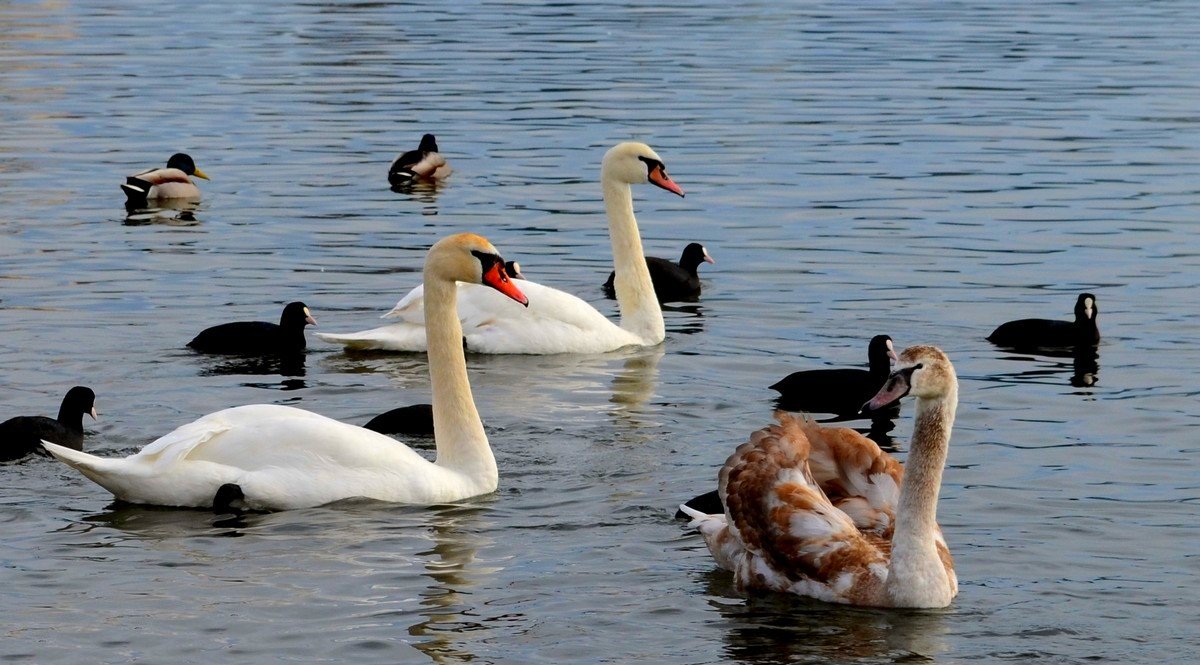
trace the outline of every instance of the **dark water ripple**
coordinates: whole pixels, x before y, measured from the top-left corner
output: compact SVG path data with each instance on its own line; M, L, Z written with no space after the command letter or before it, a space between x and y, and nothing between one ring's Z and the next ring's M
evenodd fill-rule
M598 289L611 260L596 180L601 152L618 139L652 142L688 193L686 200L639 190L637 206L648 251L668 257L698 239L716 256L697 306L669 310L664 348L589 358L470 358L471 379L503 473L497 495L429 510L361 503L230 520L199 512L111 507L100 489L46 460L0 467L0 583L6 588L0 657L9 662L245 661L482 662L1188 662L1195 650L1196 525L1197 327L1200 88L1192 44L1200 26L1192 3L715 3L670 7L620 3L226 3L129 5L26 3L0 5L0 416L52 412L67 385L95 386L102 420L90 425L89 446L105 455L126 454L193 417L227 406L263 401L298 405L353 422L429 397L423 357L346 356L321 343L288 368L226 365L181 348L197 330L221 320L276 318L281 302L305 299L325 330L361 329L417 282L424 248L446 232L481 230L534 278L578 293L615 313ZM939 514L956 556L963 591L947 611L890 613L830 607L793 598L742 598L711 562L700 540L670 518L678 501L709 488L725 455L770 416L773 381L798 368L861 363L866 339L877 333L945 347L961 372L962 404ZM1097 292L1105 339L1094 361L1007 353L982 339L1000 321L1027 316L1066 317L1079 291ZM126 217L116 185L124 174L157 162L186 149L211 176L198 209ZM425 131L434 131L457 171L444 187L391 193L383 168ZM906 409L893 433L903 452L911 425Z

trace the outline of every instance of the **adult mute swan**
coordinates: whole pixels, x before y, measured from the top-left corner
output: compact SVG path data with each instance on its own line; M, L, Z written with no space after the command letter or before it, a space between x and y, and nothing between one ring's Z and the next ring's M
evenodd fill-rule
M876 607L931 608L947 606L958 592L953 562L936 520L936 506L957 404L957 378L946 354L932 346L913 346L901 352L896 370L863 409L877 409L911 393L917 397L914 431L906 466L901 464L850 428L824 428L812 421L777 412L779 423L756 432L729 457L719 474L719 490L726 514L709 515L683 505L679 508L692 517L719 566L733 572L739 588L789 592L829 602Z
M279 405L248 405L211 413L152 442L135 455L121 459L105 459L49 443L43 444L52 454L111 492L117 499L134 503L188 507L212 507L219 494L235 493L247 509L277 510L309 507L353 497L414 504L449 502L495 491L498 483L497 467L471 393L461 341L461 328L455 313L456 281L485 284L522 304L527 299L507 277L499 254L486 239L470 233L445 237L431 248L425 261L426 315L432 330L428 354L432 387L437 457L433 463L392 438L307 411Z
M602 353L628 346L654 346L665 338L664 322L644 256L632 202L631 185L648 182L683 197L683 190L668 176L662 160L647 144L629 142L616 145L605 154L601 169L601 180L616 271L615 289L622 319L619 327L585 301L573 295L525 279L520 286L529 297L530 307L521 308L489 291L470 284L461 284L458 307L466 347L470 352L527 354ZM426 327L420 304L423 291L418 286L384 316L402 319L398 323L349 334L317 333L318 338L355 350L384 350L418 352L426 349Z

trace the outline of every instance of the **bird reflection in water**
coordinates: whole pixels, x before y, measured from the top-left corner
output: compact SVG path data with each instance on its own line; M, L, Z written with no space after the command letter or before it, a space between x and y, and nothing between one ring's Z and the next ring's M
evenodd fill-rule
M790 662L934 662L947 651L945 616L953 610L915 611L856 608L830 604L786 594L771 594L747 598L737 592L732 576L727 572L714 570L701 573L710 605L724 621L726 647L724 655L727 662L750 665Z
M1008 356L1001 359L1019 362L1037 361L1040 359L1032 356L1041 356L1051 361L1049 366L1042 366L1018 372L999 374L991 377L998 382L1040 382L1040 379L1060 376L1070 370L1069 385L1078 388L1089 388L1095 386L1099 379L1099 347L1090 344L1068 348L1008 349L1008 352L1019 355ZM1070 366L1065 362L1068 358L1071 362Z
M129 226L162 225L171 226L197 226L201 223L195 214L199 208L199 202L185 199L164 199L155 201L156 206L140 208L127 202L125 206L126 214L123 224Z
M702 305L698 304L669 305L665 304L661 306L668 332L678 334L692 334L704 332L704 310Z
M487 497L470 503L439 506L430 509L430 523L433 548L418 553L424 563L424 575L430 579L429 585L420 594L420 620L408 627L408 634L414 638L412 646L430 658L433 663L457 663L473 661L477 656L468 650L467 636L493 627L481 622L480 609L471 599L470 590L477 585L476 577L494 574L500 568L478 563L477 558L479 550L490 545L491 541L480 535L480 517L489 510L482 502L491 502Z
M429 180L415 180L390 186L391 191L398 194L402 194L422 205L421 214L425 216L438 216L437 198L443 181Z
M248 387L258 387L271 389L290 390L304 389L307 383L301 378L306 375L305 352L262 355L223 355L199 356L204 365L200 372L200 376L243 375L259 375L263 376L278 375L285 378L278 383L250 383L242 384Z

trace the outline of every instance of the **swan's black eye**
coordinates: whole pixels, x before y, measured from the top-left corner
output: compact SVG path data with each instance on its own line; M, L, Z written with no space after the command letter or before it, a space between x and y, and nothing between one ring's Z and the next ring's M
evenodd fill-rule
M639 155L638 159L644 162L647 166L648 174L653 173L656 169L660 170L663 176L666 176L665 164L657 160Z
M498 263L503 267L503 259L498 255L477 250L472 250L471 254L477 258L480 262L484 273L488 272L492 267Z
M915 370L923 368L923 364L919 363L912 367L913 372Z

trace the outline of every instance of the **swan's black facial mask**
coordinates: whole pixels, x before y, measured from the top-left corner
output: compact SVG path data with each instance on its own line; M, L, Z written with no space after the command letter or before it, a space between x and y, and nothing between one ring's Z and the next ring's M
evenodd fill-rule
M496 254L472 250L472 254L481 262L482 276L481 282L485 285L495 289L503 294L527 307L528 307L528 299L514 283L510 280L505 268L504 260Z

